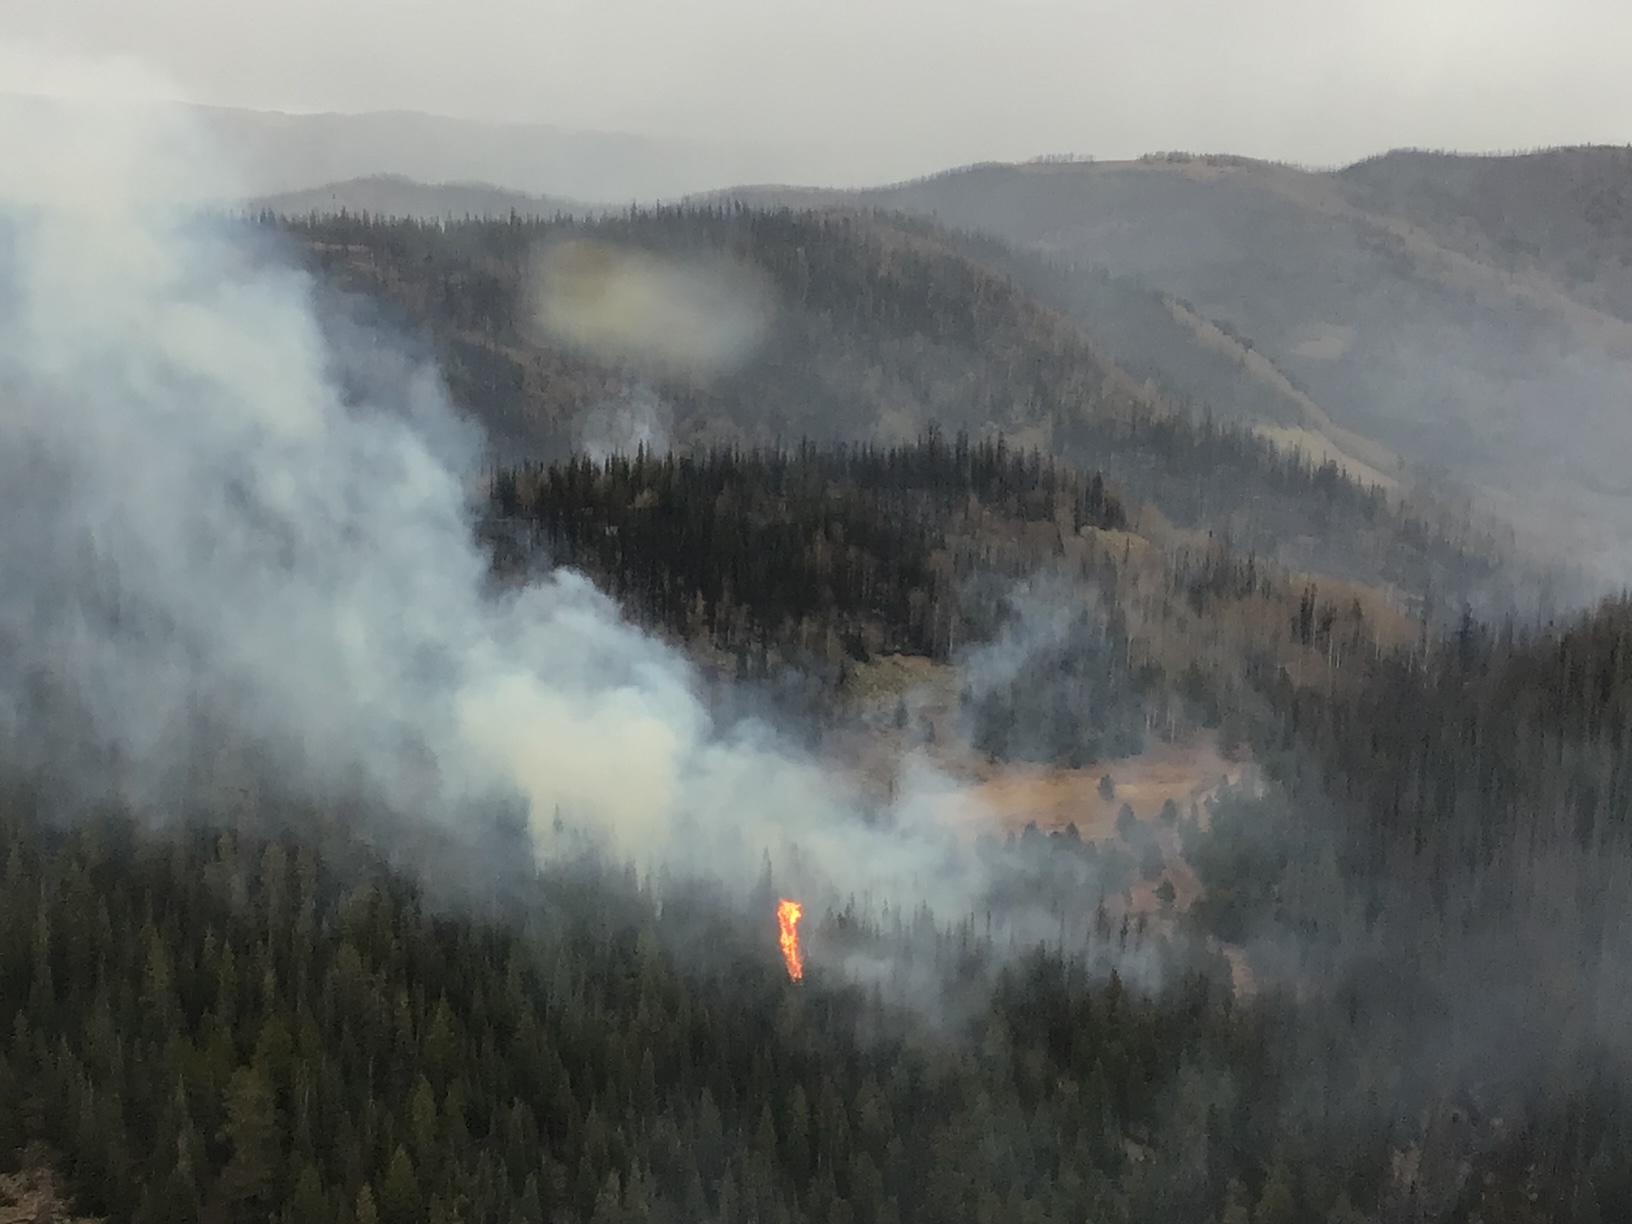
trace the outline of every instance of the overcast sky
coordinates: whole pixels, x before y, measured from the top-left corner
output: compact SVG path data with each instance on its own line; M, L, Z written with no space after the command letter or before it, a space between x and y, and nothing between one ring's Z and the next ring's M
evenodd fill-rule
M1632 0L739 0L177 0L0 0L0 37L57 52L130 56L152 65L196 102L290 110L412 109L476 118L534 120L575 127L778 145L797 152L819 176L856 181L896 177L956 163L1068 151L1112 158L1161 149L1234 152L1329 165L1402 144L1484 150L1559 143L1632 141Z

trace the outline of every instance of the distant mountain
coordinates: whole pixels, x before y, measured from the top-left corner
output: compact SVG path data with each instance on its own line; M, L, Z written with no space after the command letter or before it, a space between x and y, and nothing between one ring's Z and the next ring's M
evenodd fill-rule
M1192 305L1130 277L1113 275L1098 267L1045 258L973 232L937 232L936 241L952 243L972 259L1010 274L1054 308L1076 316L1118 364L1159 393L1246 426L1321 463L1331 458L1360 481L1393 489L1403 473L1402 460L1385 446L1338 426L1301 386L1243 338L1198 313ZM484 184L427 184L397 176L372 176L263 198L253 203L288 217L345 212L424 220L591 215L606 210L584 202L532 195ZM703 206L730 201L805 209L841 208L853 194L831 189L765 186L704 193L691 198Z
M284 227L325 283L362 296L433 350L457 402L483 425L497 456L549 458L637 447L792 446L801 440L905 442L933 428L1004 438L1008 445L1099 468L1142 506L1200 546L1210 535L1293 568L1388 586L1405 602L1428 592L1472 591L1490 579L1493 545L1483 534L1344 479L1340 464L1285 453L1249 432L1206 420L1110 360L1091 327L1025 285L1014 270L1028 262L997 244L891 215L689 206L577 221L469 222L439 228L353 216L291 220ZM1165 300L1138 287L1106 280L1108 310L1121 301L1164 315ZM566 295L568 335L541 326L540 304ZM641 330L642 347L607 342L594 330L607 320ZM678 345L737 355L708 369L676 358ZM1281 411L1285 421L1299 420L1296 393L1288 390ZM758 333L749 345L721 344L746 326ZM686 282L671 311L662 306L678 276ZM1168 315L1173 335L1183 337L1193 325Z
M1255 432L1318 463L1332 460L1359 482L1394 490L1410 478L1403 459L1379 443L1339 426L1300 383L1229 326L1204 315L1192 304L1129 276L1114 274L1098 265L1045 256L964 230L946 236L972 259L1007 273L1043 302L1083 323L1097 345L1128 373L1162 397Z
M1332 458L1361 480L1461 500L1466 490L1547 550L1562 540L1615 583L1632 571L1632 549L1621 543L1632 523L1632 486L1619 459L1632 439L1632 414L1625 413L1632 366L1632 151L1584 147L1511 157L1466 157L1399 151L1329 174L1231 157L1162 156L1129 163L1048 162L975 166L863 193L779 186L739 187L697 198L805 208L856 206L921 215L953 228L973 256L1003 266L1039 298L1083 321L1107 355L1141 382L1322 459ZM463 216L461 188L395 193L389 211L420 216ZM497 199L472 215L553 214L556 202ZM980 233L998 236L1021 253L981 243Z
M983 165L853 196L854 203L927 215L951 226L992 233L1076 270L1078 278L1125 277L1163 294L1199 339L1222 329L1239 366L1263 360L1260 383L1284 381L1348 438L1376 444L1464 483L1535 543L1553 548L1561 540L1617 584L1632 572L1632 484L1624 458L1632 449L1632 309L1632 263L1626 219L1632 206L1632 156L1622 149L1574 149L1514 158L1465 158L1398 153L1332 174L1228 157L1161 156L1130 163ZM1196 357L1191 338L1171 345L1145 333L1149 364L1170 374ZM1198 399L1240 400L1241 390L1208 377L1191 378ZM1270 426L1283 425L1288 396L1265 385L1263 415Z
M1337 176L1350 199L1367 208L1408 219L1448 246L1512 271L1544 273L1576 299L1625 320L1632 316L1632 146L1559 148L1514 156L1469 156L1406 150L1393 152L1352 165Z
M1511 157L1393 153L1333 173L1236 158L1165 155L1134 162L979 165L863 193L761 185L711 192L697 200L915 215L935 224L936 240L1011 278L1041 303L1077 319L1102 353L1152 394L1242 425L1368 482L1472 513L1497 515L1536 553L1574 557L1611 587L1632 576L1632 488L1622 457L1632 448L1632 236L1632 154L1618 148L1582 148ZM415 203L415 215L457 215L457 189L443 189Z
M425 184L401 175L372 175L307 189L264 196L252 202L255 207L269 209L282 215L333 214L343 210L354 214L434 220L474 218L504 218L513 214L531 217L593 214L605 207L560 197L535 195L480 183Z
M579 131L539 123L495 122L400 111L300 114L166 103L139 103L122 108L126 113L143 106L186 118L232 160L237 186L250 198L311 189L325 183L395 174L428 183L494 183L523 193L608 202L664 198L715 188L724 183L786 179L793 167L783 151L707 140L667 140L610 132ZM66 105L52 100L0 93L0 119L37 120L42 108Z

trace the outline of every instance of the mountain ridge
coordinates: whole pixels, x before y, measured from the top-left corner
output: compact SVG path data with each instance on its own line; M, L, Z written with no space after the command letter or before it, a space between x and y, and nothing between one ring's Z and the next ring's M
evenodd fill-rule
M1603 581L1616 585L1632 563L1623 541L1632 513L1616 455L1632 441L1623 408L1632 366L1632 329L1603 305L1632 281L1623 264L1605 268L1595 297L1579 295L1553 274L1569 257L1569 243L1520 267L1492 264L1443 237L1444 223L1418 209L1404 216L1373 211L1339 175L1227 158L1169 157L1136 163L985 167L864 194L857 203L933 216L945 224L989 232L1055 259L1102 267L1185 301L1244 338L1296 381L1338 425L1457 478L1541 548L1566 546L1597 563ZM1632 174L1611 177L1617 205L1632 196ZM1618 151L1568 153L1619 167L1625 160ZM1546 157L1519 168L1547 167Z
M607 210L607 206L575 199L518 191L478 181L427 183L398 174L384 173L335 181L308 188L260 196L250 201L251 208L289 215L346 211L384 216L410 216L428 220L461 219L468 217L502 218L513 213L522 216L593 215Z
M1580 146L1503 157L1395 151L1330 170L1225 155L1164 154L1113 162L1072 159L980 163L863 191L760 185L706 192L692 202L902 212L969 235L989 234L1036 258L1028 267L997 255L1030 288L1091 324L1117 363L1168 393L1320 459L1333 458L1358 477L1460 504L1470 499L1517 530L1533 551L1577 554L1611 587L1632 571L1632 553L1623 542L1632 521L1632 493L1614 456L1632 440L1621 407L1632 370L1632 252L1623 250L1614 220L1632 196L1632 157L1616 146ZM1549 238L1548 221L1573 199L1583 218ZM1533 200L1494 232L1486 213L1504 219L1505 199ZM1585 253L1596 270L1590 281L1566 275ZM1488 202L1464 221L1459 211L1480 198ZM1438 195L1421 184L1450 178ZM1520 189L1532 178L1552 186Z
M298 113L147 99L103 102L124 116L145 107L206 142L232 172L232 186L242 199L301 191L354 178L393 173L426 182L492 182L529 193L599 201L676 197L727 182L775 176L791 162L780 150L704 140L686 140L588 130L531 121L493 121L400 110ZM31 122L41 107L81 108L85 103L0 91L0 121Z
M1157 390L1116 362L1089 325L1000 266L969 255L969 239L909 218L838 211L763 211L724 206L635 212L594 220L421 223L354 217L297 218L279 223L324 285L369 299L436 353L457 404L481 422L498 455L550 459L584 446L586 430L617 435L608 448L790 445L795 439L904 442L929 428L1004 436L1010 445L1097 467L1173 524L1200 532L1216 530L1291 567L1391 583L1415 599L1429 589L1469 591L1465 577L1449 577L1473 556L1492 557L1497 542L1464 516L1417 523L1396 496L1348 481L1339 464L1285 452L1231 419L1212 417ZM719 266L754 268L766 301L754 313L767 330L743 364L701 381L621 353L597 357L540 332L531 303L565 288L593 319L601 307L596 268ZM576 252L564 271L558 260L537 264L534 252ZM1146 294L1147 309L1166 310Z

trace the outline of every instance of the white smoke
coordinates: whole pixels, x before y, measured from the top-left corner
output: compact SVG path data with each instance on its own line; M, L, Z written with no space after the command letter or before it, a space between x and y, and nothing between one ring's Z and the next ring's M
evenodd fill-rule
M992 638L976 643L959 654L958 673L970 695L977 698L1012 685L1028 665L1041 655L1064 648L1085 615L1104 616L1096 593L1081 588L1060 575L1044 571L1016 583L1004 593L1005 618Z
M637 385L616 396L597 403L581 414L575 423L575 445L577 450L599 463L614 454L632 455L643 448L649 455L666 453L671 445L672 411L657 393L643 385Z
M357 787L399 814L456 830L474 807L493 798L524 802L540 853L548 855L557 817L601 831L618 852L650 865L686 860L751 880L764 854L800 861L813 879L842 880L859 893L966 906L980 889L977 872L942 832L944 815L965 802L929 778L876 823L860 820L861 798L761 726L716 726L684 659L636 630L582 577L560 571L515 593L488 594L486 558L473 539L466 491L476 449L453 421L433 372L318 320L312 283L242 224L203 219L185 201L222 195L213 160L189 132L152 130L133 112L56 107L26 130L6 131L0 185L0 485L7 493L0 547L0 737L13 755L40 757L64 784L162 812L198 774L206 744L248 743L293 793L316 800Z

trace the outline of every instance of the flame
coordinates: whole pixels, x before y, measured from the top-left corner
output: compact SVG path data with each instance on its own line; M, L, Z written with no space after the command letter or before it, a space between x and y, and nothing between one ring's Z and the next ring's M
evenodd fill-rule
M803 979L803 962L798 933L798 926L803 914L802 904L793 900L783 899L778 903L777 914L779 929L779 941L789 977L795 982Z

